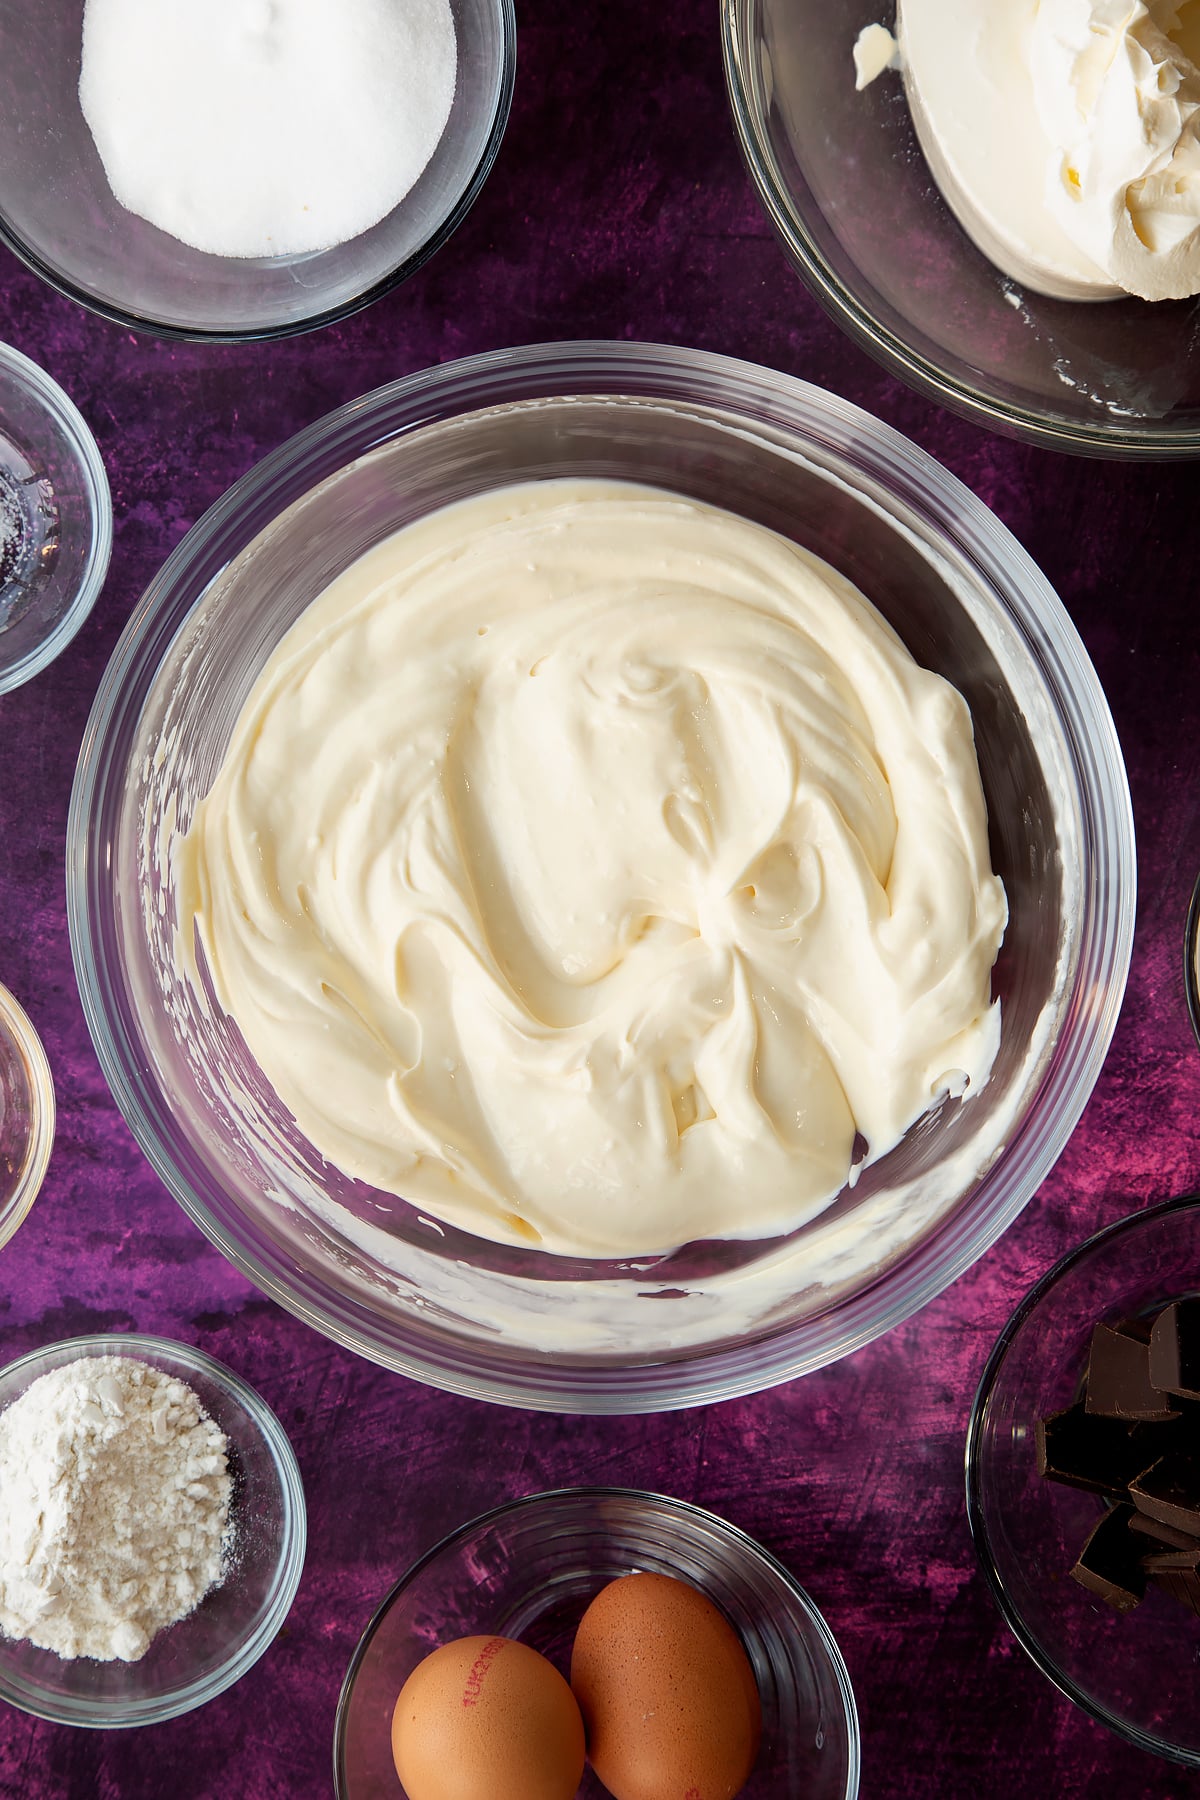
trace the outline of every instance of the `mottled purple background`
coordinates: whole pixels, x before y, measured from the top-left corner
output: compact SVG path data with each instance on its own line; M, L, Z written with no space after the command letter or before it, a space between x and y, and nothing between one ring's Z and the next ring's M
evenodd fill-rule
M172 1795L173 1800L311 1800L329 1793L334 1702L357 1636L386 1587L447 1528L509 1496L575 1482L637 1483L714 1508L772 1549L810 1591L842 1643L862 1711L865 1795L987 1799L1112 1794L1154 1800L1200 1791L1200 1781L1123 1745L1061 1699L1008 1635L975 1568L962 1502L962 1450L968 1407L990 1345L1019 1295L1065 1249L1123 1212L1197 1185L1200 1060L1185 1010L1180 953L1189 891L1200 864L1195 743L1200 717L1196 469L1097 465L1003 442L909 394L842 338L791 272L743 175L725 108L715 7L706 0L588 0L573 8L524 0L514 116L495 171L460 233L412 283L346 325L279 345L183 348L121 332L57 297L0 251L0 336L42 363L75 399L95 431L112 480L116 538L109 583L80 636L47 672L0 704L0 972L40 1029L56 1076L60 1113L57 1143L41 1200L0 1259L0 1359L84 1330L133 1328L196 1342L255 1383L291 1432L307 1485L311 1549L296 1604L282 1637L234 1691L173 1724L124 1734L58 1729L0 1705L0 1793L36 1800ZM759 361L833 388L916 438L989 502L1048 573L1076 620L1110 697L1129 765L1139 837L1141 889L1132 979L1116 1041L1098 1088L1061 1163L1019 1221L982 1263L908 1325L831 1369L750 1400L664 1417L592 1421L506 1411L425 1390L340 1351L262 1297L211 1248L162 1188L124 1127L98 1069L75 990L64 911L64 833L74 761L99 675L140 592L182 533L255 460L334 406L412 369L498 346L586 335L690 344Z

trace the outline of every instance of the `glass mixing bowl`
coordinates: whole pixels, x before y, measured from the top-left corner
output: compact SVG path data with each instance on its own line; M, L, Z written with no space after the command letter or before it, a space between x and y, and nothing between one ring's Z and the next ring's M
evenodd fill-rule
M832 317L890 370L936 400L992 429L1064 450L1131 459L1200 456L1200 342L1195 301L1076 303L1047 299L1009 280L976 248L940 195L917 142L900 75L888 73L857 93L851 51L862 26L895 23L895 0L849 0L832 7L820 0L721 0L726 76L736 133L762 204L797 270Z
M1069 618L1037 569L991 513L927 455L853 406L784 376L709 354L624 344L566 344L497 353L415 375L343 408L276 451L217 503L171 556L136 608L102 681L84 738L68 822L68 906L78 979L98 1053L124 1116L166 1184L214 1242L262 1287L330 1335L387 1365L453 1390L538 1408L623 1412L683 1406L762 1388L844 1355L910 1315L978 1257L1026 1203L1061 1150L1093 1086L1116 1022L1130 957L1135 882L1131 807L1121 756L1103 693ZM1003 1005L1002 1043L987 1087L966 1104L949 1098L807 1227L771 1242L699 1242L660 1259L584 1261L484 1242L339 1174L304 1140L227 1021L176 973L170 847L213 779L248 689L284 631L339 571L398 527L447 502L516 480L566 474L637 479L724 506L804 543L860 585L922 662L949 676L971 703L996 869L1007 885L1011 922L992 980Z
M1200 1721L1195 1702L1196 1665L1200 1650L1200 1620L1149 1582L1145 1599L1129 1613L1118 1614L1068 1574L1105 1505L1099 1496L1040 1476L1036 1447L1036 1422L1075 1403L1085 1374L1093 1326L1133 1318L1152 1319L1168 1302L1196 1295L1200 1286L1200 1198L1189 1196L1120 1219L1062 1258L1023 1299L998 1340L980 1382L967 1434L966 1479L968 1519L980 1564L1001 1612L1024 1649L1057 1687L1095 1719L1142 1748L1200 1769Z
M399 1690L418 1663L441 1643L476 1634L511 1636L529 1644L567 1674L575 1631L589 1602L609 1582L638 1571L689 1581L716 1605L734 1627L751 1662L763 1707L763 1744L741 1800L856 1800L860 1765L859 1726L848 1672L828 1625L789 1573L752 1539L714 1514L670 1497L619 1488L576 1488L531 1495L507 1504L456 1529L409 1570L384 1600L363 1635L343 1684L335 1725L334 1772L336 1800L368 1800L399 1791L391 1752L390 1721ZM602 1800L608 1793L589 1766L579 1790L579 1800Z
M515 19L512 0L451 0L458 45L457 85L446 129L428 165L403 200L370 230L321 252L268 259L224 258L194 249L120 206L110 187L78 99L84 0L6 0L0 11L0 238L41 278L92 310L129 328L195 339L246 340L279 337L313 328L352 314L415 273L457 228L477 196L497 154L508 116L515 72Z

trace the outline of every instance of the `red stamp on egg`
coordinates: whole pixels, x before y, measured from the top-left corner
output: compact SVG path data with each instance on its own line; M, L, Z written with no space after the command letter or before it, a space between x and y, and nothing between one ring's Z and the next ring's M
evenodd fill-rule
M506 1640L502 1637L496 1637L488 1640L471 1666L465 1684L462 1697L462 1707L470 1707L476 1705L480 1699L483 1681L492 1662L505 1646Z

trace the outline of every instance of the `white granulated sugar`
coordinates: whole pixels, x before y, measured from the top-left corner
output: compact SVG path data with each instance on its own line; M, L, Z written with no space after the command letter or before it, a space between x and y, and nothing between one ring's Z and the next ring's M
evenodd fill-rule
M227 1469L227 1441L188 1384L129 1357L82 1358L40 1377L0 1415L0 1631L70 1658L137 1661L160 1630L186 1616L221 1578L228 1544L231 1481Z
M121 204L187 244L229 258L296 256L346 241L369 229L396 206L424 170L445 128L455 89L458 48L448 0L86 0L79 98L114 194Z

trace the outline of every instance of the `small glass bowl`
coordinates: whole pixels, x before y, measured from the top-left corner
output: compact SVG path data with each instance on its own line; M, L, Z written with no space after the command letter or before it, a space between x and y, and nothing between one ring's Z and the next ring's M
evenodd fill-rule
M453 233L477 197L495 159L507 123L515 74L514 0L450 0L458 44L456 88L447 125L429 163L403 200L371 229L342 244L304 255L257 259L225 258L194 249L122 207L112 193L78 96L84 0L8 0L0 10L0 237L30 269L68 297L129 329L192 339L244 341L286 336L348 317L415 273Z
M1186 922L1184 944L1184 975L1185 991L1191 1023L1199 1045L1200 1043L1200 878L1193 889Z
M1037 1470L1036 1421L1075 1402L1086 1366L1093 1325L1153 1313L1177 1298L1200 1292L1200 1197L1190 1196L1120 1219L1062 1259L1026 1296L1001 1334L982 1377L969 1424L966 1454L967 1513L976 1551L999 1608L1024 1649L1057 1687L1091 1716L1141 1748L1200 1769L1200 1713L1196 1705L1196 1664L1200 1649L1200 1620L1152 1586L1136 1610L1120 1616L1070 1577L1070 1569L1103 1508L1099 1497L1043 1478Z
M355 1651L339 1697L333 1742L336 1800L372 1800L399 1791L390 1748L391 1717L398 1691L417 1664L439 1644L462 1636L493 1632L526 1641L567 1674L575 1629L590 1600L611 1580L639 1570L677 1577L702 1590L733 1624L751 1661L763 1705L761 1753L740 1800L854 1800L859 1784L860 1744L856 1710L847 1669L827 1624L791 1575L751 1538L713 1514L676 1499L630 1489L593 1487L549 1491L510 1502L451 1532L407 1572L378 1609ZM588 1767L579 1790L580 1800L597 1800L608 1794Z
M40 1189L49 1160L55 1133L55 1093L49 1064L38 1034L21 1006L6 988L0 985L0 1246L4 1245L26 1217Z
M61 388L30 359L0 343L0 694L17 687L44 669L78 632L102 588L112 548L112 512L109 486L101 456L87 424Z
M862 26L895 21L893 0L720 0L725 71L736 134L759 199L796 270L833 319L891 372L943 405L1004 434L1075 453L1131 459L1200 457L1200 338L1195 329L1195 301L1149 303L1132 297L1101 303L1046 299L1008 278L976 248L940 194L919 146L900 75L889 73L857 93L851 51Z
M225 1578L186 1618L160 1632L137 1662L65 1659L29 1643L0 1636L0 1699L39 1717L76 1727L117 1728L147 1725L174 1718L211 1700L243 1676L271 1645L291 1606L302 1571L306 1540L305 1500L296 1458L284 1430L264 1401L237 1375L196 1348L150 1336L103 1334L66 1340L27 1354L0 1371L0 1412L40 1376L83 1357L121 1356L142 1361L188 1384L228 1439L234 1527L233 1549Z

